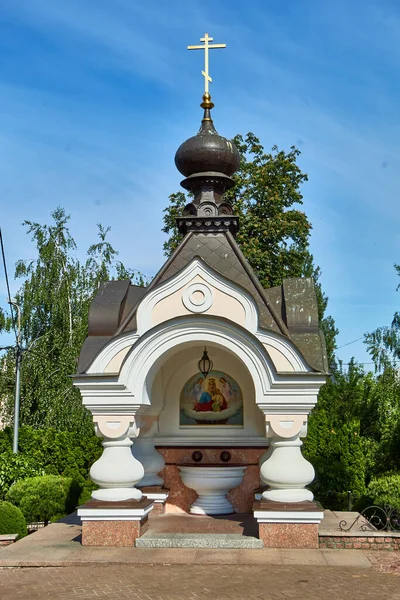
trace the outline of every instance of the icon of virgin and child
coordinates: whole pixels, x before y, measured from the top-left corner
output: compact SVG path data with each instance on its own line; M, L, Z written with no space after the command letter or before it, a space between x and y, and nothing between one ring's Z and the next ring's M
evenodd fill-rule
M197 412L204 412L209 411L216 412L220 412L229 408L229 404L233 394L231 386L228 380L224 377L214 378L216 377L210 377L205 381L204 377L199 377L195 382L193 386L192 395L194 398L194 404L193 409Z
M215 424L224 425L243 426L243 396L239 385L230 375L218 370L212 370L205 379L200 373L195 374L186 382L181 391L180 398L180 426L205 425Z

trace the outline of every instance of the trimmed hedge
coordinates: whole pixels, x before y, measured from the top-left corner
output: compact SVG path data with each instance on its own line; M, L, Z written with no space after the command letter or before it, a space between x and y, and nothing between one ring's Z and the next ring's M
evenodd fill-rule
M18 537L21 538L27 535L27 527L25 519L20 509L9 502L4 501L0 501L0 535L9 534L18 534Z
M389 505L393 508L400 509L400 473L391 473L371 480L367 489L367 494L374 504L381 506Z
M48 475L24 479L17 482L11 486L6 496L6 500L10 502L21 510L25 518L27 523L54 521L74 511L77 505L80 494L82 490L81 486L70 478L60 476Z
M14 454L10 451L7 451L0 453L0 499L5 497L8 490L14 482L27 477L31 477L44 474L44 469L37 465L34 459L26 455L18 454Z
M19 455L12 455L12 428L6 428L0 432L0 499L4 499L7 492L13 483L21 479L45 474L58 475L70 478L77 482L82 488L83 498L87 497L86 489L94 487L89 479L89 471L91 466L102 454L101 440L93 434L84 436L74 432L62 432L51 429L34 429L30 427L22 426L19 433Z

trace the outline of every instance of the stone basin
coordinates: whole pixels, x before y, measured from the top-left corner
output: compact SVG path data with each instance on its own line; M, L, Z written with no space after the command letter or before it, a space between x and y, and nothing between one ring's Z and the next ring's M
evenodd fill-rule
M180 471L183 484L197 493L198 497L191 506L190 513L200 515L216 515L231 514L235 512L234 508L226 497L227 493L232 489L238 487L241 483L246 469L246 465L209 464L202 464L198 463L189 465L177 465Z

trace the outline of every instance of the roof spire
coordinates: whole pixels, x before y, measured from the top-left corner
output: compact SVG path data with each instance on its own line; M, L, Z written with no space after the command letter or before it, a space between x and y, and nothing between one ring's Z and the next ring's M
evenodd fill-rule
M240 162L240 155L235 145L229 140L219 135L214 126L210 111L214 107L209 91L209 83L213 81L208 72L208 50L212 48L225 48L226 44L209 44L213 39L206 34L201 40L205 46L189 46L188 49L205 49L205 67L202 73L205 79L205 90L201 107L205 110L200 129L197 134L184 142L177 151L175 157L175 164L185 178L180 185L193 194L193 199L184 209L183 216L178 218L178 227L183 234L190 230L201 231L224 231L228 230L235 234L238 227L238 219L233 214L231 205L225 202L223 198L224 192L235 184L231 176L236 172Z

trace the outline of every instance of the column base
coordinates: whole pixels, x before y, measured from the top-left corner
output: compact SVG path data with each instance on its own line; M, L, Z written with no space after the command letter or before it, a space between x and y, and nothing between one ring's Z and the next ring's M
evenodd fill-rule
M257 501L261 501L263 492L270 488L269 487L268 485L262 485L260 486L254 490L254 500Z
M148 516L153 508L153 501L144 499L140 501L131 500L125 501L108 502L96 500L91 500L82 506L78 507L77 513L82 521L82 545L89 546L110 546L115 547L134 546L135 540L145 533L148 527Z
M151 516L156 516L163 515L165 511L165 507L167 500L169 496L169 489L161 485L159 486L138 486L142 493L144 498L153 502L154 504L153 509L151 512Z
M315 548L319 548L318 527L324 516L323 509L319 503L308 501L296 503L283 503L263 500L254 502L253 508L254 516L259 525L259 538L264 542L264 547L273 548L296 548L300 549Z

